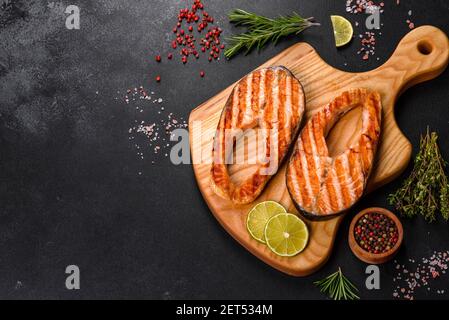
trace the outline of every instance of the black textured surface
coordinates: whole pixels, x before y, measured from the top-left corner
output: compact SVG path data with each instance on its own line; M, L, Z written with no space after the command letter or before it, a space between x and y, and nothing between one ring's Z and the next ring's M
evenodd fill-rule
M159 52L165 57L170 48L169 39L178 9L187 1L152 0L49 1L2 0L0 10L0 298L149 298L162 299L191 298L314 299L323 297L311 283L341 267L360 288L362 299L392 298L394 268L392 263L381 266L381 291L364 290L364 265L353 256L347 244L348 217L340 230L333 255L327 265L315 275L305 278L292 278L274 270L254 257L228 236L209 212L198 191L190 166L174 166L161 156L153 166L151 157L140 161L128 138L128 129L135 115L116 92L142 84L164 99L164 108L184 118L196 106L297 40L295 36L261 52L210 65L205 59L182 66L178 59L158 65L152 57ZM449 6L446 0L417 1L403 0L398 8L393 1L386 1L383 34L378 40L377 55L381 59L364 62L356 55L357 41L339 52L334 48L329 14L345 14L345 0L333 1L262 0L256 1L205 1L206 6L227 35L235 29L227 23L225 15L230 9L237 7L268 15L286 14L294 10L305 16L315 16L322 26L306 32L300 38L311 43L329 64L350 71L368 70L383 63L392 52L400 38L408 32L407 11L413 10L413 20L417 25L434 24L449 33ZM396 115L399 124L416 149L420 133L429 125L440 133L442 153L449 159L449 87L447 70L440 78L410 89L398 102ZM428 256L435 250L449 250L449 229L446 223L427 224L420 218L405 222L405 243L398 257L399 261ZM370 206L386 206L386 195L399 187L400 179L365 198L352 212ZM81 7L81 31L66 30L64 9L71 3ZM81 268L81 291L65 290L65 266L75 264ZM417 293L417 298L448 298L448 293L441 295L423 290ZM431 286L440 289L449 287L449 276L443 276ZM154 82L155 74L162 74L162 84ZM206 78L201 80L198 75L200 68L205 70ZM150 120L154 113L144 113L142 119ZM348 16L353 21L362 19Z

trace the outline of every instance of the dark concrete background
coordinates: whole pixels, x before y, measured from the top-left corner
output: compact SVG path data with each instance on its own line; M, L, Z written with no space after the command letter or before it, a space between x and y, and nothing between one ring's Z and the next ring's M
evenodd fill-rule
M152 58L159 52L164 56L169 52L171 32L179 8L184 7L186 1L148 0L46 1L2 0L0 10L0 298L131 298L182 299L187 298L318 299L323 297L311 283L341 267L360 288L362 299L392 298L394 268L392 262L382 266L381 291L370 292L364 289L364 265L351 254L346 241L349 217L341 228L332 258L320 272L308 278L291 278L265 265L230 238L211 215L198 190L190 166L174 166L162 157L140 160L128 139L128 129L135 116L117 93L142 84L164 99L164 108L186 118L192 109L274 55L301 39L310 42L330 65L352 71L368 70L381 64L389 57L400 38L409 31L406 22L408 10L413 10L413 20L417 25L434 24L449 33L449 3L444 0L420 1L403 0L398 8L393 1L386 1L383 34L378 40L378 61L362 62L357 54L357 41L342 50L335 50L329 18L331 14L345 15L345 0L333 1L264 0L254 1L204 1L207 8L227 35L236 30L227 23L226 13L236 7L272 16L296 11L305 16L315 16L322 26L245 57L241 55L230 61L209 64L204 58L184 66L177 60L157 65ZM410 89L397 103L397 120L416 150L420 134L429 126L440 133L442 153L449 160L448 126L449 122L449 71L440 78ZM431 225L419 218L404 221L405 243L398 257L401 262L430 255L433 250L448 250L449 226L441 221ZM367 206L387 206L385 197L399 186L400 179L365 198L348 216ZM65 290L65 266L76 263L81 269L81 291ZM71 3L81 7L81 31L66 30L64 9ZM418 291L417 298L449 298L434 292ZM449 280L446 275L432 285L436 288L449 287ZM155 112L147 111L141 116L147 120L158 119ZM162 84L154 83L155 74L162 74ZM205 69L206 78L201 80L198 76L199 69ZM353 22L361 17L348 16Z

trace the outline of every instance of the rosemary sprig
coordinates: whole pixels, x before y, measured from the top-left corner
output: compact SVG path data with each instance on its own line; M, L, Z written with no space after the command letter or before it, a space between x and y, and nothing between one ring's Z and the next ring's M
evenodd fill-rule
M358 290L355 285L351 283L349 279L344 276L340 267L338 271L330 275L324 279L313 283L319 287L321 292L328 295L331 299L338 300L355 300L360 298L357 294Z
M441 154L438 144L438 136L436 132L430 132L428 127L426 135L421 136L420 149L414 161L414 167L410 176L404 182L401 188L395 193L390 195L388 199L390 204L395 206L396 210L404 216L411 218L419 214L423 215L428 222L432 222L436 220L436 214L439 209L446 222L449 218L449 186L448 179L445 172L446 163Z
M298 34L311 26L319 25L319 23L312 22L313 18L303 18L296 13L288 16L280 16L274 19L269 18L245 11L240 9L236 9L229 14L229 18L230 22L238 26L245 26L249 30L245 33L234 35L228 39L229 47L225 52L225 57L229 59L243 49L246 49L246 54L250 52L255 47L260 50L270 40L276 44L280 38L294 33Z

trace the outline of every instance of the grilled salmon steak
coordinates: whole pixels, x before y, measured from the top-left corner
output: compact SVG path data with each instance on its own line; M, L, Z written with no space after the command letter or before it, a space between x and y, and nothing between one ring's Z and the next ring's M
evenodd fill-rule
M381 99L379 94L365 89L354 89L343 93L315 114L306 124L299 136L287 168L287 187L295 205L307 217L313 219L328 218L344 212L355 204L363 195L372 168L381 130ZM332 128L343 115L357 107L362 107L362 127L359 138L347 150L335 157L330 157L326 143L326 137Z
M271 67L254 71L241 80L234 88L228 99L221 116L214 141L213 154L213 161L211 171L211 185L216 194L237 204L249 204L259 196L270 179L278 170L279 165L284 159L292 143L296 139L305 108L305 94L300 83L289 70L283 67ZM255 164L256 170L245 178L243 182L238 184L231 180L228 169L229 159L236 141L233 137L242 136L250 129L261 131L261 137L256 144L263 146L261 153L262 157Z

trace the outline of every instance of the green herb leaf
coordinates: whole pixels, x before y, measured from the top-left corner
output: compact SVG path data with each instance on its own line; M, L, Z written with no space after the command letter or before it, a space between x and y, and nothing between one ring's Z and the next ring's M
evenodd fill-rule
M436 214L439 210L445 220L449 220L449 188L448 179L445 172L446 163L441 154L438 144L438 136L436 132L429 133L429 127L425 135L421 136L420 145L420 149L414 161L414 167L411 174L404 182L401 188L393 194L389 195L388 200L390 205L394 205L397 210L404 216L410 218L421 214L427 222L432 222L436 220Z
M358 292L358 290L355 285L351 283L349 279L343 275L340 267L339 270L322 280L313 283L320 289L320 292L327 295L332 299L337 300L354 300L359 299Z
M270 40L276 45L280 38L293 34L298 34L310 27L319 25L318 23L314 23L312 18L303 18L296 13L288 16L280 16L276 19L272 19L239 9L237 9L229 14L229 18L230 22L238 26L245 26L249 30L245 33L234 35L230 38L228 40L230 46L225 52L225 57L229 59L243 49L246 49L246 54L250 52L255 46L258 50L262 49Z

